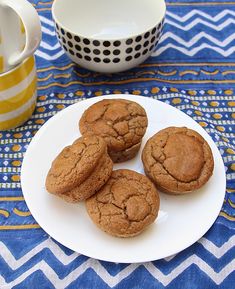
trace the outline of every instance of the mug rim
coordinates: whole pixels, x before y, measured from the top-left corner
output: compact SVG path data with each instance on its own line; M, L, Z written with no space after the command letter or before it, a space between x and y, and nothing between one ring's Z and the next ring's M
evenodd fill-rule
M163 3L163 11L164 9L162 16L160 17L158 22L157 22L152 26L144 30L139 30L141 31L137 34L131 33L127 36L123 37L109 38L96 38L92 36L88 36L84 34L83 35L79 33L79 34L73 31L69 28L65 26L62 22L58 21L58 19L55 14L55 8L57 4L55 4L59 1L66 1L64 0L54 0L52 6L51 10L53 19L55 23L61 25L59 26L65 30L65 31L82 38L86 38L91 40L94 41L94 40L105 41L105 40L112 41L118 40L123 41L129 38L134 38L138 36L139 35L141 35L152 29L161 23L165 17L166 13L166 1L164 0L157 0L160 1Z
M29 58L33 57L35 59L34 55L30 55L21 62L15 66L14 66L10 69L2 73L0 73L0 78L7 75L8 74L12 73L13 72L21 66L26 62L27 62Z

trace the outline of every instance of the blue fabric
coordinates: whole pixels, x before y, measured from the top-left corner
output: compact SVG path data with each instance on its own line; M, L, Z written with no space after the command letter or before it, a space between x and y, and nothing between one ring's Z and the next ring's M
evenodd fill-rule
M0 288L130 288L205 289L218 288L231 289L235 288L235 135L235 32L235 1L178 1L167 1L167 15L162 38L157 49L145 63L129 71L110 75L88 71L73 64L63 52L57 41L51 16L51 2L31 0L40 15L43 31L42 43L36 53L38 73L38 98L37 107L31 119L21 127L10 131L0 132ZM158 99L183 111L203 126L217 144L224 161L227 180L226 195L222 209L215 223L202 239L172 258L141 264L120 264L98 261L71 251L50 238L38 225L28 210L22 194L20 183L20 168L24 153L34 134L48 119L62 109L82 99L110 93L124 93L137 94Z

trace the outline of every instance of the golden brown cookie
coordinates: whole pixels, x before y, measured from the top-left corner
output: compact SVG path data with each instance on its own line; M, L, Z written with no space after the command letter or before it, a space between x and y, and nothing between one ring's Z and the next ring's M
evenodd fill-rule
M113 172L107 183L93 196L86 200L86 207L89 215L95 224L102 230L114 236L121 237L129 237L134 236L140 233L149 225L154 222L158 214L160 202L158 193L154 185L146 176L130 170L120 169Z
M54 160L46 178L46 187L47 191L60 197L69 202L76 202L84 200L91 196L105 184L112 172L113 164L107 152L107 146L105 142L101 137L95 136L85 136L78 139L71 145L64 148L58 156Z
M143 107L133 101L122 99L105 99L90 106L83 114L79 122L79 127L82 134L93 134L101 136L104 138L108 146L108 153L114 162L121 162L126 161L134 157L138 153L142 139L146 131L148 122L146 113Z
M214 163L212 152L208 144L202 136L196 132L185 127L169 127L158 132L148 140L142 152L142 159L146 175L156 184L158 188L164 192L172 194L180 194L189 192L198 189L206 183L213 173Z

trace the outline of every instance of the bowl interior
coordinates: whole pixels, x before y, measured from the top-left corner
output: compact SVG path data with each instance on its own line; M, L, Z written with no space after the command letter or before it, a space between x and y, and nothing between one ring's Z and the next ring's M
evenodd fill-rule
M84 0L55 0L53 4L52 11L55 21L68 31L73 32L74 34L94 39L118 39L125 38L141 34L158 24L164 17L166 8L164 0Z

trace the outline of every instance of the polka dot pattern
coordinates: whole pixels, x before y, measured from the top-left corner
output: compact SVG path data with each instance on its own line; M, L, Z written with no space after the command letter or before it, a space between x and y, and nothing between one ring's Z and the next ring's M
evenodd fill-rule
M157 26L146 32L140 35L135 36L135 37L122 40L91 40L87 38L83 38L70 32L66 31L57 24L56 25L56 29L59 40L62 46L67 53L70 54L75 62L78 61L79 65L85 62L101 63L105 65L109 65L126 62L131 63L131 62L135 63L139 60L145 60L151 53L154 49L158 42L160 38L163 25L163 21L157 25Z

